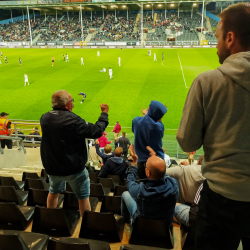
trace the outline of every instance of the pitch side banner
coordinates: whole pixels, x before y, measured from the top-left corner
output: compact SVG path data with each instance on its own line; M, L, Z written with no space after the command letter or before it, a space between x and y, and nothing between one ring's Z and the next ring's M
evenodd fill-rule
M47 44L44 42L38 42L37 45L39 46L43 46Z
M56 44L56 42L48 42L47 45L50 46L55 46Z
M0 42L0 46L22 46L22 43L20 42Z

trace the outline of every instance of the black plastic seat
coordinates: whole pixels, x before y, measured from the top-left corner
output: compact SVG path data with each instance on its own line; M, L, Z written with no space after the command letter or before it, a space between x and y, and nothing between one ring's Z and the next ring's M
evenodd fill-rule
M63 238L59 238L59 240L51 238L49 240L47 250L110 250L110 248L109 243L101 241L92 240L88 239L70 238L65 238L61 237Z
M121 180L119 175L108 175L108 178L111 178L113 180L114 184L114 186L120 185L121 184Z
M121 196L104 196L102 203L100 212L114 212L112 213L117 214L121 215Z
M98 174L95 172L91 172L89 173L90 183L97 183L98 181Z
M100 183L90 183L90 196L92 197L96 197L100 200L99 201L103 199L104 195L109 195L111 191L110 190L109 188L103 188L102 184Z
M34 208L33 207L23 206L16 205L15 203L0 203L0 229L21 230L25 230L33 219L34 212Z
M122 193L129 190L126 188L128 187L119 185L115 187L114 196L122 196Z
M29 190L29 196L27 204L29 206L34 206L38 205L39 206L43 206L47 207L47 199L49 192L48 190L30 189ZM63 194L59 194L58 201L58 203L57 207L60 207L64 199L64 195Z
M44 183L46 181L46 177L39 177L37 173L35 171L34 173L28 172L23 172L22 181L25 181L26 178L33 179L41 179Z
M65 210L61 208L48 208L36 206L35 209L33 221L32 232L40 233L58 237L63 236L72 236L74 232L80 217L80 213L78 211L66 210Z
M0 236L0 249L3 250L44 250L46 249L49 236L35 233L26 232L9 230L4 230Z
M180 227L182 239L181 240L181 246L183 250L190 250L194 249L194 243L195 229L195 225L191 226L192 227L187 227L183 225L180 226L182 227Z
M121 245L120 250L163 250L166 248L162 249L164 248L152 247L144 246L136 245L132 245L128 244L130 245Z
M13 187L7 186L0 186L0 202L14 202L18 205L24 205L28 198L28 194L30 194L26 191L17 190L12 186Z
M79 205L78 200L74 193L68 192L64 192L64 196L63 209L70 210L79 210ZM94 197L89 197L89 199L91 207L91 211L93 211L94 212L96 208L99 201L98 198Z
M49 178L47 173L45 169L41 169L41 177L46 177L46 183L49 183Z
M118 242L122 241L123 234L124 228L124 220L123 216L118 215L114 215L112 212L104 213L100 213L88 211L85 211L82 221L82 223L79 238L85 238L98 240L110 242Z
M40 179L32 179L26 178L25 181L24 189L25 191L29 191L29 189L36 189L45 190L49 190L49 184L44 182Z
M67 181L66 184L66 191L69 192L73 192L72 188L71 187Z
M17 181L12 177L5 177L1 176L1 185L4 186L15 186L13 187L17 190L22 190L24 187L24 182L22 181Z
M174 248L173 225L171 223L170 227L169 224L170 223L165 220L155 220L144 218L139 216L135 219L131 236L129 243L131 243L129 244L140 245L163 248L172 249Z
M104 188L108 188L112 191L110 192L114 192L115 187L115 183L114 183L112 178L99 178L99 183L101 183Z

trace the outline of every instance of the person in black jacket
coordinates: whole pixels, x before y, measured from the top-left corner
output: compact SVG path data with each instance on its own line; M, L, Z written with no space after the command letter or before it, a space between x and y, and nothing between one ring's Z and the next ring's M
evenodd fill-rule
M124 161L122 157L123 151L124 150L120 147L119 147L114 150L114 157L109 158L106 162L104 166L102 167L98 177L104 178L108 178L108 175L119 175L121 180L123 180L126 176L125 172L126 173L128 166L127 162Z
M109 108L107 104L102 104L100 105L102 112L98 120L95 124L89 123L77 115L72 112L74 105L74 100L68 92L63 90L55 92L52 96L52 106L53 110L46 113L41 116L40 120L42 131L41 154L41 158L45 169L49 176L50 187L47 202L47 208L56 208L58 201L59 193L65 191L66 185L66 181L68 182L79 201L79 210L82 217L85 210L91 210L89 201L90 185L87 171L85 167L87 160L87 150L85 142L85 138L97 138L101 136L108 125L108 112Z

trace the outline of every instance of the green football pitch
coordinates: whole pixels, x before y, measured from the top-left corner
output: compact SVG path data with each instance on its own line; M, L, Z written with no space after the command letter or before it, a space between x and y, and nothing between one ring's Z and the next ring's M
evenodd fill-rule
M170 155L175 155L177 150L177 144L175 137L182 113L183 106L189 89L195 77L202 72L214 69L219 66L216 49L151 49L152 56L148 57L148 49L99 49L101 57L97 57L97 49L4 49L0 50L3 54L0 65L1 99L1 110L10 114L8 118L13 119L39 120L42 114L51 110L51 97L54 92L61 89L67 90L75 100L73 112L77 114L89 122L95 123L100 113L100 103L107 103L109 107L109 126L107 130L109 139L113 139L112 130L116 120L120 122L123 131L127 132L129 138L133 141L133 135L131 131L132 119L141 115L141 109L149 106L151 100L157 100L167 105L168 111L162 120L165 127L164 146ZM77 94L84 91L87 96L83 104L80 104L82 98ZM24 86L24 74L28 75L30 86ZM110 66L113 71L113 80L109 79L108 70ZM63 56L66 52L69 56L69 62L63 62ZM51 59L54 55L56 64L51 67ZM121 67L118 66L118 57L121 57ZM81 55L85 61L83 66L80 61ZM9 64L3 62L6 54ZM107 73L98 71L106 67ZM157 56L157 61L153 61L154 52ZM22 67L19 66L19 56L22 60ZM163 61L161 60L163 51L165 56Z

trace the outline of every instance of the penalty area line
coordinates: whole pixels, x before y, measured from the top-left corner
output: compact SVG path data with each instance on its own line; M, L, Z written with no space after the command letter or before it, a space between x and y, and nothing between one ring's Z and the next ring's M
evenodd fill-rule
M186 82L183 70L180 58L178 53L177 53L180 65L182 73L183 78L185 85L186 88L188 88L186 84Z

